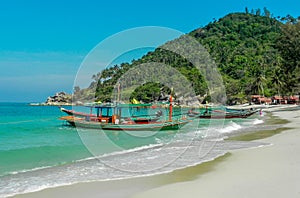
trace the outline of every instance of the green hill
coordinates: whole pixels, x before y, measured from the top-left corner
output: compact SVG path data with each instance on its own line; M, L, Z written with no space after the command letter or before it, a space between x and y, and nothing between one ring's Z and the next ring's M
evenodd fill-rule
M250 94L262 94L268 96L279 94L295 94L299 92L300 72L299 68L300 60L300 47L299 43L300 39L300 25L299 20L290 16L279 18L273 18L268 10L265 9L262 15L259 9L254 13L236 13L230 14L218 20L215 20L204 27L195 30L187 34L193 37L206 48L215 62L222 76L226 89L227 99L227 103L232 104L239 102L246 102ZM75 93L75 99L93 99L103 101L110 101L112 93L119 78L131 68L140 64L152 62L167 64L175 68L189 80L193 87L196 95L205 96L204 100L209 100L207 85L204 78L191 62L176 54L160 47L137 60L135 60L131 63L124 63L108 68L94 76L94 80L91 84L89 88L83 89L76 88ZM149 102L159 99L162 93L167 94L171 93L170 87L158 82L147 82L142 86L137 86L127 90L128 97ZM96 89L96 94L90 93L93 88ZM168 42L169 44L177 40ZM174 79L178 81L181 79Z

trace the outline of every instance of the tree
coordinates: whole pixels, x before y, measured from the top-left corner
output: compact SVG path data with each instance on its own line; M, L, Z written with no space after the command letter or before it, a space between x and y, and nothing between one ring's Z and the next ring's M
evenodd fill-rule
M271 14L269 10L265 7L263 8L264 12L264 16L268 17L269 19L271 16Z
M296 19L288 15L288 16L283 19L283 20L287 21L287 23L281 26L282 33L281 37L279 37L277 41L276 46L280 53L283 59L283 72L285 73L286 79L286 84L287 92L294 93L298 86L300 81L299 66L300 68L300 22Z
M277 89L277 95L281 96L281 92L285 84L285 82L283 72L281 68L279 67L278 67L274 70L274 74L272 76L271 82L273 86L274 84L276 91Z
M249 12L248 7L245 7L245 13L248 14L249 14Z
M277 19L271 17L271 14L265 7L262 14L260 9L252 10L250 14L248 8L245 8L246 13L232 13L220 19L212 21L204 27L196 29L188 34L193 37L207 49L218 68L224 79L226 91L228 94L228 102L233 103L239 101L243 101L246 96L252 94L261 94L266 95L282 93L295 92L299 86L300 72L299 68L300 60L300 38L299 34L300 30L298 20L289 15L281 19L286 23L282 23ZM152 62L163 63L169 65L177 70L189 80L196 94L203 96L208 92L207 85L203 76L189 61L179 55L161 48L158 48L153 51L148 53L141 58L128 63L122 63L106 69L93 76L94 82L91 83L90 88L96 88L96 97L102 101L111 100L111 95L118 80L130 69L140 64ZM168 93L156 81L140 86L141 81L133 78L123 83L122 86L136 85L130 93L134 91L133 97L148 102L156 99L161 90L166 94ZM154 74L147 71L144 75L150 76ZM173 43L176 49L176 40L167 43ZM88 90L84 91L80 90L85 93L90 93ZM188 53L198 53L192 50ZM173 80L180 83L178 79Z
M256 15L259 16L261 15L261 11L258 7L258 9L256 9Z

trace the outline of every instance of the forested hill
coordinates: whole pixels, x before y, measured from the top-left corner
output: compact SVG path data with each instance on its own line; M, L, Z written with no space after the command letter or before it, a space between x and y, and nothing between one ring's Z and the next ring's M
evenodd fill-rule
M299 20L288 15L287 17L272 17L269 11L265 9L263 15L259 9L254 13L236 13L230 14L218 20L215 20L204 27L194 30L188 34L198 40L208 51L216 63L223 78L229 103L241 102L245 102L251 94L262 94L268 96L280 94L298 94L300 83L300 72L299 68L300 60L300 24ZM153 62L159 62L170 65L186 76L193 86L197 95L203 96L208 93L207 86L204 79L197 69L189 62L185 59L160 47L139 59L129 63L124 63L108 68L94 76L94 80L91 84L89 88L84 89L76 88L75 93L75 100L79 100L83 98L93 99L103 101L110 101L112 92L119 78L127 71L134 66L144 63ZM163 92L170 94L170 89L162 84L153 82L137 87L129 97L146 102L150 102L159 99ZM96 95L90 92L91 89L96 87ZM209 100L209 96L205 99Z

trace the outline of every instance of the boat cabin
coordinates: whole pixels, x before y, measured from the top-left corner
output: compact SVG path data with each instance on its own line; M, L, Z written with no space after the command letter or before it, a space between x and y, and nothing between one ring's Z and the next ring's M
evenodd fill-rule
M104 104L102 105L93 106L89 107L92 108L96 109L96 117L91 118L87 118L86 121L89 121L89 119L92 121L97 121L103 123L107 123L120 124L120 122L124 123L128 123L132 122L137 123L144 124L149 122L158 120L158 119L162 114L162 113L158 111L154 114L149 114L147 110L147 109L152 108L152 104L120 104L116 105L110 104Z

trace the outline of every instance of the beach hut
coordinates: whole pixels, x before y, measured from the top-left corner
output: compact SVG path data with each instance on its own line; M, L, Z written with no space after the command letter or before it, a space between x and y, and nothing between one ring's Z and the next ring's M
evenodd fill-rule
M265 104L271 104L272 103L272 99L270 98L265 98Z
M270 98L265 97L260 95L252 95L251 98L251 103L258 104L270 104L272 103L272 99Z
M260 100L261 96L259 95L252 95L251 98L251 103L256 104L260 104Z
M283 102L283 97L279 96L274 96L270 99L272 99L272 104L282 104Z
M289 97L288 98L288 104L299 104L299 96L291 96Z

